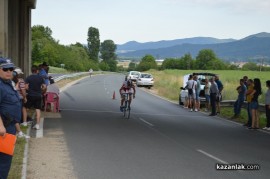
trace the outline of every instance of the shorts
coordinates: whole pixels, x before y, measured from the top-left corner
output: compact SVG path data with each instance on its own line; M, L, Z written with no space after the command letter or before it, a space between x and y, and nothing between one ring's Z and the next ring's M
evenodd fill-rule
M205 95L206 102L209 103L210 101L210 95Z
M222 95L219 93L216 98L216 102L221 102L222 100Z
M257 101L252 101L250 104L250 109L258 109L259 106Z
M194 99L195 95L195 93L191 93L193 94L188 94L188 98L193 99Z
M24 105L24 107L27 107L25 108L30 109L32 107L35 109L41 109L42 103L42 96L27 96L27 101Z
M196 93L195 97L196 101L200 101L199 93Z

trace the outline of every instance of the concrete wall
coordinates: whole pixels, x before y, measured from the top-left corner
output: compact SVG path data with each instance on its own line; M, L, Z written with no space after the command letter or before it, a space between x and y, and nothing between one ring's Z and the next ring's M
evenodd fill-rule
M10 58L14 62L16 66L21 67L27 76L30 72L31 60L31 9L35 8L36 4L36 0L0 0L0 54L1 56Z

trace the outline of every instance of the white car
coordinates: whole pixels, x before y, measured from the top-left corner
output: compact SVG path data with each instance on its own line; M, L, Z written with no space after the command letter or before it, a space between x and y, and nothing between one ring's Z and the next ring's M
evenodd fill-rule
M152 86L153 88L154 83L154 79L152 75L148 73L140 73L138 78L137 79L136 83L138 87L143 86L145 86L149 88L149 90Z
M201 102L205 102L205 93L204 89L205 83L205 79L208 78L208 79L213 78L216 74L201 72L203 73L194 73L192 74L193 76L196 75L198 76L198 80L200 80L201 86L200 84L201 88L200 95L199 94ZM185 101L185 100L188 96L188 89L185 88L186 85L190 74L186 74L188 75L184 75L183 82L183 87L179 88L182 90L180 90L179 99L179 105L183 105Z
M140 72L136 71L130 71L127 76L127 78L133 80L131 81L136 81L139 76Z

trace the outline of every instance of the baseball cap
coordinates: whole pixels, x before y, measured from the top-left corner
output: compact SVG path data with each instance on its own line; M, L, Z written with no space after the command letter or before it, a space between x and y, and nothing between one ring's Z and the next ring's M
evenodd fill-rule
M13 68L11 67L15 68L15 66L11 61L11 60L6 58L0 57L0 68Z
M17 69L13 70L17 72L17 74L24 74L20 68L15 68Z

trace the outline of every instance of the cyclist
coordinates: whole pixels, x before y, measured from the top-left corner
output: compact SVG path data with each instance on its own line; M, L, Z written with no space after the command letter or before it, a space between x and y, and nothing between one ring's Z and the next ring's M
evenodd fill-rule
M132 95L134 99L135 97L136 92L135 87L132 82L131 79L127 79L127 77L125 77L125 80L122 85L120 89L119 88L119 92L121 97L121 102L120 111L123 112L123 110L124 106L123 106L125 99L125 95L122 93L129 93L129 102L128 107L130 110L130 106L132 99Z

